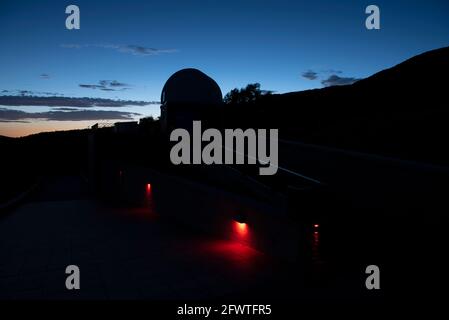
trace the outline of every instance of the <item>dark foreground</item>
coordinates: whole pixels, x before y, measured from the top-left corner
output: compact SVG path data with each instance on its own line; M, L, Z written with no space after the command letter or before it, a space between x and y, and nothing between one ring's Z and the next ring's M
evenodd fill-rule
M444 288L446 269L447 220L433 219L430 213L423 212L420 218L382 220L368 216L364 220L336 222L322 225L316 230L304 226L304 236L299 261L295 263L280 261L262 253L229 240L218 239L210 235L201 234L159 216L150 205L144 208L110 208L88 196L87 187L82 178L75 176L46 177L41 188L24 204L0 218L0 299L126 299L181 300L202 299L252 301L296 300L321 302L332 301L377 301L425 297L441 297L440 290ZM371 264L379 265L381 272L381 290L375 292L365 289L365 267ZM81 289L69 291L65 287L65 267L73 263L81 270Z

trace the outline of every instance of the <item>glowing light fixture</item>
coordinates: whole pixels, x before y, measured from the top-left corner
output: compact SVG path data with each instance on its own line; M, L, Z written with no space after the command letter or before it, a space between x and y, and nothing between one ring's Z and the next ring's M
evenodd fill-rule
M237 222L237 226L240 231L245 231L247 228L247 224L245 223L241 223Z
M246 214L242 213L239 213L234 215L233 228L234 232L237 236L238 238L242 239L246 239L248 236L248 231L247 218Z
M234 232L241 238L246 238L246 237L248 233L248 225L245 223L240 222L236 221L233 222L234 228Z

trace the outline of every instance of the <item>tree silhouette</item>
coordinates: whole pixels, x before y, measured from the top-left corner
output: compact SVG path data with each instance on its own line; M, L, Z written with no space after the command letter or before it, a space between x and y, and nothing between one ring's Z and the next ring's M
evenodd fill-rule
M248 85L244 88L238 89L237 88L233 89L225 95L224 100L225 104L235 105L246 104L255 104L263 96L269 95L273 92L269 91L260 89L260 83L253 83Z

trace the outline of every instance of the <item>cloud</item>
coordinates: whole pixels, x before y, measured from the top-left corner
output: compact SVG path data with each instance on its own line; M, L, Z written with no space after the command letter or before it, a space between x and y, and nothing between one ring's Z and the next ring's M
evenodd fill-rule
M153 56L161 54L178 52L176 49L163 49L153 48L136 45L128 45L106 44L62 44L61 47L65 48L74 49L78 49L91 47L98 48L112 49L124 53L129 53L133 55L146 56Z
M120 81L114 80L101 80L96 84L79 84L79 87L84 88L93 89L97 89L105 91L121 91L130 89L128 84L119 82Z
M137 116L142 115L138 113L117 111L95 110L83 110L61 111L54 111L31 113L19 110L13 110L4 108L0 108L0 122L27 122L30 120L37 120L35 119L50 121L75 121L98 120L133 120Z
M302 73L302 77L303 77L309 80L314 80L318 79L320 75L322 79L320 83L326 87L340 85L348 85L362 79L353 77L342 77L336 74L344 73L341 70L329 69L318 71L314 71L310 69ZM323 77L323 74L330 74L329 76Z
M334 75L330 75L327 79L321 81L322 84L326 87L340 85L348 85L352 84L357 81L361 79L357 78L351 77L341 77L337 75L333 74Z
M55 96L41 96L19 95L0 95L0 106L37 106L60 107L91 108L89 107L114 107L137 106L144 106L154 104L160 104L160 102L154 101L144 101L122 100L118 100L95 98L79 98Z
M178 51L175 49L165 49L149 48L141 46L132 45L128 45L126 46L120 46L116 48L118 51L126 53L130 53L134 55L151 56L157 55L165 53L173 53Z
M43 74L40 74L40 78L43 79L50 79L50 75L45 73L41 73Z
M23 96L26 95L33 94L33 92L28 90L19 90L18 93Z
M51 110L64 111L72 111L81 110L77 108L65 107L56 107L58 108L54 108Z
M119 82L116 80L101 80L100 83L101 85L115 87L125 87L129 86L128 84Z
M302 77L303 77L309 80L314 80L318 79L319 75L326 74L332 74L334 75L344 73L340 70L330 69L326 69L318 71L315 71L310 69L302 73Z
M314 71L310 70L306 71L302 73L302 77L303 77L309 80L313 80L317 79L318 75L318 73Z
M30 123L30 121L18 120L6 120L0 119L0 123ZM0 112L1 114L1 109Z
M343 73L344 72L340 70L330 69L326 69L321 71L322 73L339 74Z
M79 84L79 87L93 89L105 88L103 86L99 85L83 84Z
M24 96L38 95L51 96L63 96L63 94L52 92L43 92L27 90L2 90L1 93L4 94L6 93L14 95L13 94ZM0 99L2 97L4 97L0 95Z

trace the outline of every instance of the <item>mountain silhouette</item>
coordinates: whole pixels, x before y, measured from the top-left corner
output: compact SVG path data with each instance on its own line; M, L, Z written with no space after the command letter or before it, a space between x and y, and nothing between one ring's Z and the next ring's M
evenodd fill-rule
M262 125L281 128L280 134L290 139L313 143L330 145L409 158L449 163L449 158L444 151L448 136L447 127L449 120L449 112L447 105L446 77L449 72L449 46L418 55L397 65L350 85L329 87L318 89L267 96L251 110L243 111L241 115L251 125L258 126Z
M327 99L345 99L345 101L336 100L335 102L341 102L348 106L352 103L360 103L359 99L363 99L363 103L371 105L379 103L378 108L382 108L387 106L386 104L393 100L400 103L393 109L397 110L404 107L404 110L411 110L402 102L411 101L413 106L418 106L416 102L424 102L435 101L436 103L430 106L424 106L418 109L425 109L438 107L442 107L442 98L446 96L445 92L446 82L444 78L449 73L449 47L429 51L409 59L391 68L379 72L367 78L358 81L351 85L327 87L326 88L287 93L280 95L276 95L284 102L303 102L299 99L312 99L316 102L323 102Z
M9 137L0 135L0 142L7 141L9 141L13 138Z

